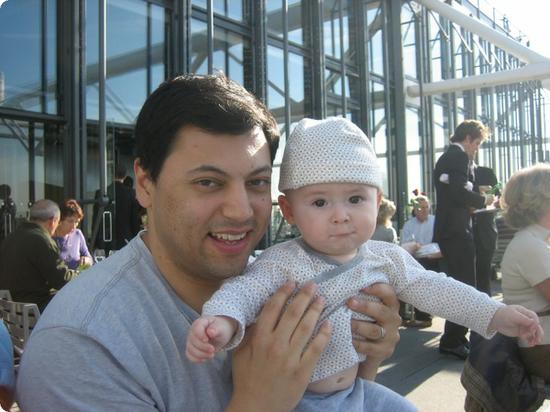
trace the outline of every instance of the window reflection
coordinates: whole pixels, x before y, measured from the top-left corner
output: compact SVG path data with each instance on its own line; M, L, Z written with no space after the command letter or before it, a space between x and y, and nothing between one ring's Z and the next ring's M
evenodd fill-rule
M234 20L243 22L247 21L249 17L248 14L249 5L248 1L244 0L213 0L213 9L214 13L227 17ZM203 9L207 9L207 0L193 0L192 4Z
M165 29L166 21L164 9L155 5L151 5L139 0L109 0L107 4L107 43L106 116L108 121L124 124L133 123L149 91L164 80L166 70L165 39L166 33ZM98 87L99 81L98 4L97 0L88 0L87 5L87 77L87 119L98 119L99 115ZM152 36L148 42L147 33L149 27ZM148 75L151 79L148 85Z
M328 0L323 2L323 23L324 45L325 54L338 59L341 58L341 48L342 50L340 31L340 25L339 0Z
M368 53L368 67L371 72L383 75L384 73L384 58L383 35L384 20L382 8L380 2L372 2L367 5L366 18L367 23L368 47L367 49Z
M222 29L216 28L214 32L213 70L221 70L230 78L243 85L245 80L244 75L244 63L245 49L250 54L250 46L249 41L244 39L243 36Z
M401 27L403 50L403 65L404 73L414 78L417 78L416 59L415 25L415 14L410 8L408 4L403 4L401 15L402 22Z
M203 22L196 19L191 19L191 47L189 73L206 74L208 73L208 54L207 31L207 26L206 22Z
M9 1L3 4L0 13L0 55L4 58L0 59L0 105L13 108L38 112L57 113L56 45L57 41L56 30L56 19L57 3L53 0L46 2L38 0L28 0L26 1ZM42 8L44 8L46 19L42 21ZM45 51L42 47L43 37L45 41Z

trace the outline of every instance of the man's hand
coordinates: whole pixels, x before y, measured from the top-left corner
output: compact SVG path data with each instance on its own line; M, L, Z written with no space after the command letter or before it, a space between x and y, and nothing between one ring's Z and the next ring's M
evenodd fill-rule
M367 294L380 298L381 303L377 303L354 297L348 301L348 305L352 310L369 316L375 320L375 323L364 321L352 320L352 332L357 335L363 336L365 340L354 339L353 344L358 353L367 354L367 359L360 365L359 376L367 379L374 380L378 367L383 360L391 356L400 338L398 329L401 324L401 318L399 315L399 302L393 288L389 285L380 283L364 289L362 291Z
M249 328L242 343L233 354L233 375L234 393L226 411L290 411L295 407L304 394L315 365L329 341L331 332L331 326L326 322L321 326L317 335L309 342L324 305L323 298L314 299L316 285L308 284L299 291L288 306L284 309L286 303L292 295L296 284L288 282L278 290L265 304L257 320L256 324Z

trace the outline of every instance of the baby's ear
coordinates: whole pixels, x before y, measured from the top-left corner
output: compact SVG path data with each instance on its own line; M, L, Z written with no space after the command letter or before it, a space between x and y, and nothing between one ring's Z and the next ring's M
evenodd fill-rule
M291 206L289 201L287 197L284 195L279 195L278 199L278 203L281 211L286 221L290 224L294 224L294 219Z
M383 195L382 191L378 189L377 194L377 208L379 207L382 199Z

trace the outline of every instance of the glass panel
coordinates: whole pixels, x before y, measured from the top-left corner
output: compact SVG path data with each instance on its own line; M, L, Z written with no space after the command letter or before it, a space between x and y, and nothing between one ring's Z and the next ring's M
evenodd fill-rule
M353 64L357 64L356 40L355 36L359 34L360 30L356 29L354 22L353 15L353 2L350 0L346 1L343 1L342 21L343 29L343 46L346 63Z
M403 63L404 73L414 78L417 78L416 63L415 27L414 16L410 10L408 5L405 4L402 8L402 21L401 28L403 48Z
M303 29L305 25L304 21L302 0L289 0L288 3L288 40L295 43L302 45L304 44L304 33ZM272 3L270 1L266 3Z
M284 67L283 54L283 50L272 46L268 46L267 61L267 74L268 78L267 97L267 103L268 107L276 119L278 123L284 125L285 121L285 94L284 71L280 69ZM283 152L280 149L279 152Z
M384 73L384 58L383 35L384 19L380 2L374 2L367 5L367 16L366 18L368 27L367 32L369 38L368 45L368 67L371 72L383 75Z
M3 4L0 13L0 56L4 56L0 61L0 105L20 109L38 112L47 111L51 113L56 113L55 93L56 89L56 28L55 24L56 2L52 0L47 3L46 50L42 50L41 43L42 37L41 0L28 0L26 1L8 1ZM42 73L42 56L44 52L46 60L46 73ZM42 101L43 97L49 99L47 107L43 107ZM47 92L42 85L43 79L50 87Z
M341 59L341 49L342 49L340 33L340 25L339 0L328 0L323 2L323 22L324 46L325 54L333 57L337 59Z
M214 32L214 41L213 64L214 69L222 70L228 77L243 85L244 85L244 65L245 47L250 55L250 43L240 35L222 29L216 28Z
M189 73L208 74L208 54L207 31L207 23L195 19L191 19L191 41L190 66Z
M166 63L167 61L165 53L166 20L166 16L164 8L156 5L150 5L151 9L151 57L152 61L151 74L151 83L149 86L151 91L156 89L160 83L164 81L166 77Z
M409 197L414 189L418 189L422 191L426 190L423 188L422 169L422 159L420 154L407 154L407 177L408 189L407 193Z
M165 39L165 31L166 18L162 8L152 5L149 10L147 3L138 0L108 0L107 5L107 60L106 97L106 117L108 121L124 124L133 124L146 97L148 88L154 88L164 79L166 70ZM99 59L98 26L98 0L88 0L87 5L87 22L86 26L87 44L86 54L87 62L87 119L98 119L99 102L98 97L99 76L98 65ZM148 55L151 59L151 85L147 84L147 67ZM148 48L147 40L148 16L150 10L151 43Z
M273 35L282 39L283 37L283 4L282 0L271 0L266 2L267 24L267 29L269 33ZM289 21L289 30L291 26Z
M433 133L434 155L434 161L439 157L440 153L442 153L448 141L449 133L448 128L448 124L446 120L446 116L444 106L435 102L433 105Z
M306 85L304 79L304 74L310 71L309 66L303 56L298 55L293 53L289 53L289 65L288 69L289 85L289 92L291 119L291 124L299 121L305 117L310 117L312 109L311 104L309 86L306 91Z
M419 118L418 111L416 108L408 107L406 109L406 134L407 152L420 150L421 142L421 138L419 134L420 119Z
M342 94L342 78L341 73L330 69L325 69L325 80L327 93L332 93L341 96Z
M3 223L0 232L13 231L18 221L28 217L29 202L44 198L60 201L63 199L63 182L64 178L63 155L63 142L61 129L56 125L8 119L0 119L0 174L1 178L0 185L9 185L10 196L15 205L15 221L10 217L6 227ZM6 192L6 186L1 191Z
M374 148L377 155L387 155L387 131L386 133L387 122L385 114L385 95L384 84L372 81L370 83L370 116L371 120L370 125L371 129L369 134L373 141Z
M106 92L106 118L110 121L126 124L132 124L137 116L147 94L147 4L139 0L112 0L107 2L107 69Z
M47 21L46 26L46 88L45 92L46 96L46 112L52 114L58 114L57 105L57 21L56 17L57 9L55 0L48 0L47 3L46 17ZM0 56L4 55L0 50Z
M244 0L213 0L214 13L239 21L244 21L248 18L245 11L248 9L248 2Z

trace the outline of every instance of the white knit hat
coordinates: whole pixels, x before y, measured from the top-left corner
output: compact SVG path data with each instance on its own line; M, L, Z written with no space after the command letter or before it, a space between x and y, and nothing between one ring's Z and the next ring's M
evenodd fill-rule
M317 120L306 118L300 121L287 140L280 171L279 191L283 192L309 185L323 183L334 183L338 182L367 184L381 189L382 183L381 171L377 161L376 155L368 138L358 127L346 119L339 117L332 117L322 120Z

